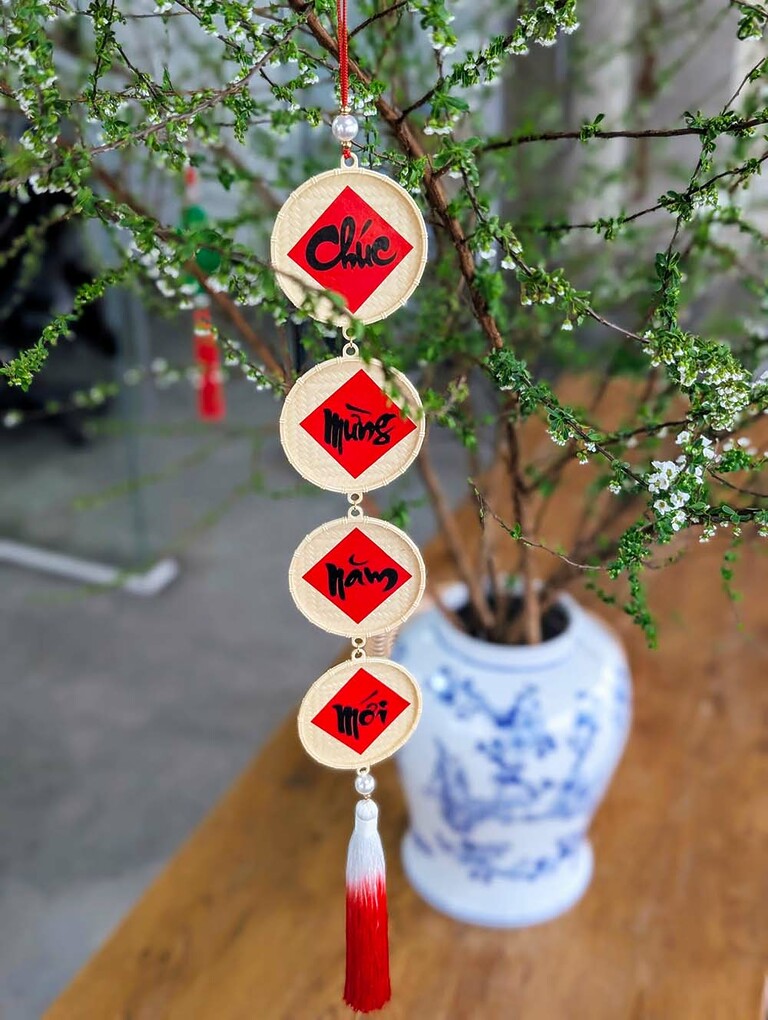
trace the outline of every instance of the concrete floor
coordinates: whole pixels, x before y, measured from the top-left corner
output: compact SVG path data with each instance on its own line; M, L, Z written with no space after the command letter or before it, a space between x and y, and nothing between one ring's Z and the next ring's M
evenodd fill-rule
M287 591L286 574L292 550L308 529L345 511L342 498L330 494L298 495L296 478L279 449L275 428L279 407L272 397L239 380L229 388L231 410L225 428L195 428L191 392L185 384L163 392L134 391L128 410L134 425L130 442L112 414L97 425L90 445L73 449L48 427L0 433L0 536L129 566L141 551L175 552L182 564L181 577L158 598L144 599L116 591L91 592L67 582L0 564L0 911L0 1016L5 1020L35 1020L134 902L151 878L204 816L339 648L340 640L321 634L298 615ZM455 496L464 487L454 453L438 444L438 458L453 468ZM433 529L428 509L418 511L411 534L422 542ZM170 341L160 352L183 360L187 343ZM125 485L131 465L146 480L135 492Z

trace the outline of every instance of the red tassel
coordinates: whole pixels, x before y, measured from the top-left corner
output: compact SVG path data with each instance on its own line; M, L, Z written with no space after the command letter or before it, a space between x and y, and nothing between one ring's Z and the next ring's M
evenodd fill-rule
M212 325L209 307L197 307L193 313L195 358L200 374L198 393L198 417L204 421L221 421L225 415L225 403L218 347Z
M201 386L198 392L198 414L201 421L221 421L225 415L225 409L222 386L218 370L214 369L205 373L202 378Z
M383 850L377 827L378 807L372 800L360 800L356 806L355 827L348 849L346 879L346 975L344 1000L355 1012L366 1013L381 1009L391 998L389 965L388 922L385 866Z

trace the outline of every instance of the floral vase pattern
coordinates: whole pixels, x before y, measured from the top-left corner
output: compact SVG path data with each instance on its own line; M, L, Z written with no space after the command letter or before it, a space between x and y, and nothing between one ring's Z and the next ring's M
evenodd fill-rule
M424 707L420 726L396 758L410 812L410 826L402 843L403 864L411 884L432 906L460 920L484 925L515 927L549 920L571 907L588 888L594 862L586 831L618 762L628 735L631 712L630 676L623 648L610 629L566 595L559 601L569 621L562 634L537 646L503 646L482 642L456 630L436 608L428 609L402 629L392 656L412 672L423 686ZM456 585L443 596L451 607L459 607L465 599L464 587Z

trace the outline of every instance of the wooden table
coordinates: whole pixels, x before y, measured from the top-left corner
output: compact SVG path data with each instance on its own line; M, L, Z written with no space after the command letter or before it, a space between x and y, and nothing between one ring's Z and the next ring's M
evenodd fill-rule
M397 847L407 820L391 762L377 769L383 838L388 850L393 999L385 1016L398 1020L758 1020L768 950L768 541L744 547L735 583L748 596L742 610L727 601L720 584L721 543L695 548L690 556L652 576L652 603L661 622L661 651L649 653L639 632L620 613L608 616L628 644L635 683L635 718L629 746L591 832L597 861L594 879L583 901L561 919L523 931L495 931L459 925L428 908L406 885ZM344 965L344 862L355 802L351 779L322 769L304 756L290 717L99 951L47 1012L45 1020L330 1020L351 1015L340 1002ZM446 573L445 558L435 546L427 557L433 579ZM585 469L576 467L571 486L583 486Z
M378 769L384 840L389 852L393 1001L386 1015L395 1020L758 1020L761 990L768 963L768 619L765 554L749 549L739 573L741 588L750 594L741 632L719 585L717 548L659 573L654 586L655 609L666 618L661 652L649 653L630 625L618 621L631 652L636 689L635 723L627 753L592 830L597 872L585 897L569 915L525 931L491 931L455 924L424 905L405 883L396 849L407 820L391 764ZM343 861L355 802L350 780L320 769L303 755L290 717L111 937L46 1014L47 1020L324 1020L349 1015L339 1001L343 971Z

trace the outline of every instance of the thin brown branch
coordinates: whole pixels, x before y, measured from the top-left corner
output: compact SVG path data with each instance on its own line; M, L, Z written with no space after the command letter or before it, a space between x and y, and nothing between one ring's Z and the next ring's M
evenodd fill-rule
M506 588L499 583L499 576L494 558L493 543L487 526L486 511L490 512L490 508L486 497L481 495L470 477L469 482L470 487L478 498L480 527L481 531L479 549L479 573L488 576L491 600L496 619L495 638L501 639L501 623L506 620L508 611L507 607Z
M710 472L711 476L721 485L740 494L752 496L768 501L768 493L756 491L730 482L714 472Z
M209 288L205 275L194 262L188 267L190 271L201 283L220 313L234 326L260 359L266 371L282 383L286 382L285 373L269 347L249 324L238 307L227 295ZM129 207L138 215L154 218L130 192L109 172L100 167L93 167L94 175L110 192L116 199Z
M382 9L359 24L350 32L348 38L351 39L377 21L402 9L408 6L408 0L401 0L386 8Z
M489 608L483 587L475 571L468 551L465 537L449 504L430 459L426 440L417 461L422 479L429 495L432 506L446 542L447 548L461 579L466 586L470 602L482 626L489 631L493 628L494 618Z
M571 552L571 558L577 562L591 557L595 558L595 570L617 555L619 543L618 537L613 538L607 543L598 548L598 542L602 543L606 535L629 509L635 501L631 500L628 502L622 501L611 507L591 534L578 541ZM582 571L568 562L562 562L557 570L547 578L540 592L541 606L545 609L561 589ZM653 526L650 522L640 529L640 531L650 530Z
M583 304L583 312L595 321L616 332L628 339L632 339L644 345L648 342L640 335L624 328L618 324L607 319L588 304ZM479 221L485 222L486 218L479 204L470 181L466 173L462 170L462 177L466 194ZM520 255L510 253L515 265L525 273L530 274L531 269ZM503 239L496 237L497 241L503 244Z
M496 140L476 150L479 153L498 151L536 142L547 141L577 140L588 141L592 139L630 139L667 138L705 134L704 129L696 127L686 127L682 128L650 129L590 130L585 137L580 130L554 131L522 134L505 139ZM768 123L768 117L754 117L730 123L726 132L748 130Z
M470 483L484 515L490 516L507 534L517 542L532 549L538 549L579 570L586 571L595 571L605 569L598 565L575 561L556 549L543 543L538 542L522 534L518 534L514 527L505 521L492 509L483 493L479 490L474 482L470 478Z
M542 626L540 606L530 546L524 543L520 546L520 570L523 586L523 624L526 643L532 645L539 644L542 640ZM522 471L521 452L518 432L509 414L506 421L506 436L508 447L507 451L513 511L517 523L522 533L527 532L530 526L529 515L529 505Z
M260 359L266 371L279 381L286 382L286 375L283 369L268 346L246 320L239 308L228 295L210 288L206 280L205 275L196 265L192 265L191 269L220 313L229 320Z
M431 88L419 98L411 103L401 111L399 115L401 120L405 118L430 101L435 94L444 84L444 77L441 75L435 85ZM446 171L437 171L438 176Z
M707 190L713 185L729 177L735 177L737 185L739 176L744 174L749 167L749 173L755 173L751 168L755 162L753 157L744 163L722 171L712 176L700 184L688 188L684 195L692 197ZM545 233L563 233L576 230L593 230L603 227L610 216L599 220L576 223L551 223L542 225L537 228ZM621 215L614 218L615 226L624 226L650 214L666 208L665 202L658 202L652 205L627 215ZM768 151L765 151L756 161L759 166L768 159ZM613 328L619 328L612 324L606 323ZM625 331L619 330L629 336Z
M730 6L745 10L748 10L768 20L768 8L764 7L764 6L751 3L746 0L730 0Z

